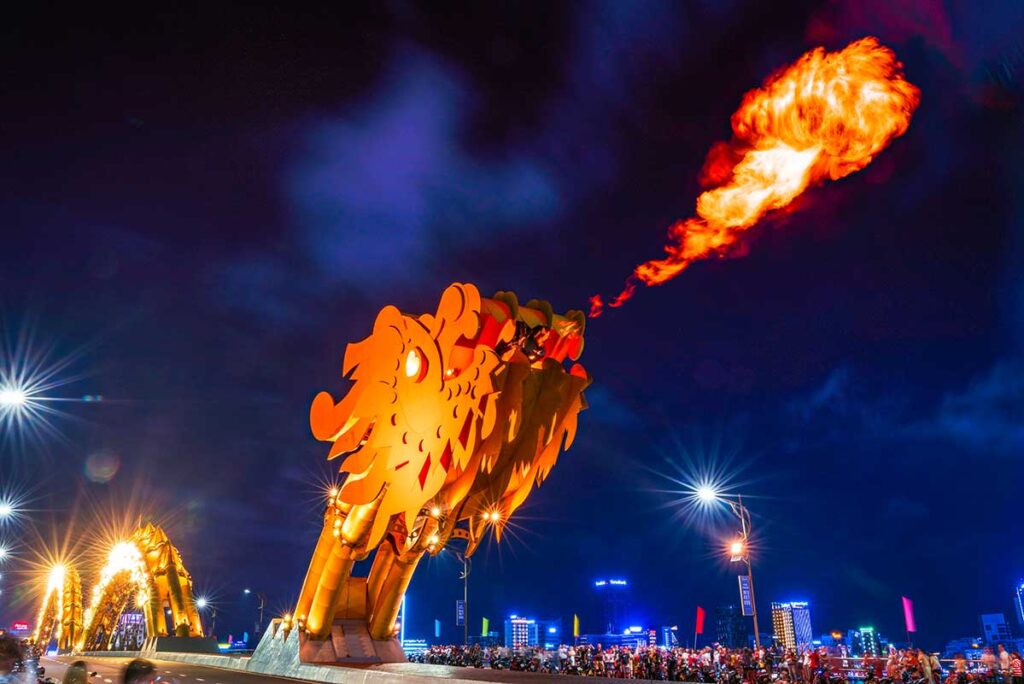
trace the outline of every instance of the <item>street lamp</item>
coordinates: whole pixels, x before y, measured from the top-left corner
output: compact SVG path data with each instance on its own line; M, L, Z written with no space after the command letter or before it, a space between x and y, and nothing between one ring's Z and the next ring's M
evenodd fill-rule
M0 545L0 562L2 562L6 559L9 554L8 548L4 545Z
M215 636L215 629L217 613L216 607L212 606L208 598L204 596L201 596L196 599L196 607L201 612L205 612L206 608L210 608L211 616L211 622L208 636ZM202 616L200 616L200 620L202 620Z
M22 407L28 402L28 394L22 389L15 386L7 386L0 390L0 407L15 409Z
M265 594L261 592L257 592L256 595L258 599L258 603L256 607L258 612L258 619L255 625L255 634L257 635L261 634L266 598ZM249 588L245 588L242 593L247 596L253 593Z
M455 552L462 564L462 570L459 576L463 581L464 586L463 609L464 645L468 647L468 626L469 622L468 599L468 578L470 574L472 565L470 559L463 553Z
M720 492L712 486L706 483L700 485L693 490L695 498L703 505L709 505L719 502L725 503L741 522L740 536L731 543L728 548L731 562L742 562L746 565L749 588L756 647L760 648L759 630L751 559L749 551L749 541L751 530L751 522L749 510L744 506L741 495L728 495Z
M712 503L719 498L718 492L712 487L706 484L699 486L696 490L696 496L701 503L708 504Z

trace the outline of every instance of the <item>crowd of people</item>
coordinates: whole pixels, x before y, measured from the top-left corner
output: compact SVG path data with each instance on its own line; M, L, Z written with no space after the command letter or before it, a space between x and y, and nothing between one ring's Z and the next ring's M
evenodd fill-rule
M411 661L430 664L614 678L729 684L843 684L852 680L869 684L1024 684L1021 656L1000 646L997 653L990 649L980 661L969 661L961 655L945 664L934 654L918 649L891 650L882 656L861 658L829 655L825 649L810 649L803 652L776 648L742 649L711 647L696 649L647 646L630 647L622 646L607 647L597 644L568 646L547 650L539 647L469 646L435 646L410 656Z
M870 684L1024 684L1024 662L1019 653L1007 651L1001 644L995 649L986 649L979 660L969 660L961 654L944 663L934 654L918 649L890 650L886 655L862 658L830 655L825 649L811 649L798 653L793 649L707 647L702 649L589 645L585 644L547 650L539 647L508 648L503 646L435 646L409 656L410 661L431 664L610 678L693 682L703 684L843 684L854 681ZM33 674L31 670L39 670L39 682L43 682L42 668L23 666L32 655L13 639L0 637L0 684L27 681L18 673ZM155 669L147 660L132 660L125 671L124 684L155 684ZM65 670L62 684L89 684L84 661L76 661Z

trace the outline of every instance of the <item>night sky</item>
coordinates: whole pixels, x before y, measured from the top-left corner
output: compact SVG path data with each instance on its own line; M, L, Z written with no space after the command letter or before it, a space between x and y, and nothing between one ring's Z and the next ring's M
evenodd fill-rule
M88 547L97 514L126 508L164 522L200 589L217 596L221 636L252 623L240 589L266 592L271 610L284 612L296 596L319 529L328 447L310 436L307 407L320 389L343 395L342 348L369 333L376 310L389 303L414 313L432 311L444 286L456 280L550 300L558 311L585 307L589 294L615 292L635 264L660 254L667 225L691 214L705 153L730 134L729 118L745 92L816 44L834 49L871 34L895 50L923 97L909 130L864 171L805 193L791 212L767 220L746 239L741 257L704 262L589 324L582 362L594 377L576 443L516 517L515 536L480 548L471 577L471 626L517 612L599 624L588 603L595 578L623 575L633 583L635 623L692 629L694 607L736 603L736 581L720 550L734 529L728 518L691 520L674 507L676 480L709 468L728 476L754 512L755 568L764 631L770 600L808 599L816 633L871 624L902 640L901 594L915 599L921 644L978 634L980 612L1011 612L1012 584L1024 574L1022 499L1024 435L1024 3L861 0L786 3L719 0L681 3L375 3L361 10L183 4L125 10L40 6L0 25L3 115L0 119L0 316L8 340L29 329L55 359L71 357L55 396L103 395L103 402L61 404L54 437L0 447L0 486L29 492L29 521L2 534L27 559L55 524ZM411 585L409 636L431 636L435 617L455 641L454 601L462 592L454 559L424 561ZM5 573L0 622L34 613L15 574Z

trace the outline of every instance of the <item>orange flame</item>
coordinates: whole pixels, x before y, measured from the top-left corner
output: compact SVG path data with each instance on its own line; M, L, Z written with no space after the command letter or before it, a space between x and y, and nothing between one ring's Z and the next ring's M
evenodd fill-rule
M812 184L841 178L867 166L893 139L905 133L919 101L920 90L905 79L895 54L871 36L855 41L839 52L827 53L821 46L803 55L797 62L771 76L762 87L748 92L732 117L733 141L714 145L705 163L704 178L718 186L701 194L697 201L697 217L679 221L669 228L665 257L638 265L620 294L606 304L599 294L590 298L590 318L601 314L605 306L618 307L631 298L639 282L650 287L671 280L697 259L727 255L745 231L757 223L767 212L785 207Z

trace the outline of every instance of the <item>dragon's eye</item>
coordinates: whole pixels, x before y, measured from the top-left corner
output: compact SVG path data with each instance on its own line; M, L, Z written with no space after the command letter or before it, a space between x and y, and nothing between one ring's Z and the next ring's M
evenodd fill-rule
M425 362L419 349L413 348L408 353L405 362L405 372L408 378L412 378L418 381L425 375Z

